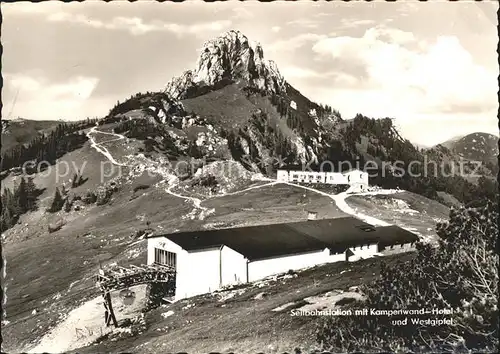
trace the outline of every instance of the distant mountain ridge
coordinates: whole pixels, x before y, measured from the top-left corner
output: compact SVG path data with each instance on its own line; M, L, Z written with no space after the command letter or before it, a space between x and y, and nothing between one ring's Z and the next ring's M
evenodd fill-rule
M1 150L2 154L9 151L14 148L32 141L36 137L49 132L62 122L54 120L47 121L43 120L35 120L19 118L15 119L1 119L1 125L2 129L1 134L2 143L1 144Z
M488 133L476 132L460 137L454 138L440 144L462 157L468 159L482 161L492 161L497 160L499 149L498 145L499 139L497 136Z
M434 146L439 145L441 145L449 149L451 149L454 144L458 141L466 136L467 135L461 134L463 135L458 135L451 138L441 143L437 144L434 145ZM428 147L432 147L432 146L428 146Z

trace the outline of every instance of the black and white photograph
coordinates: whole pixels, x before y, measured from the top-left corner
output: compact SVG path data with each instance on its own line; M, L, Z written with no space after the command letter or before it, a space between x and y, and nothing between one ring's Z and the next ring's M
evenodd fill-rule
M499 64L498 1L231 1L209 2L193 0L174 2L142 1L20 2L1 3L1 251L1 351L8 353L294 353L495 353L499 352L498 287Z

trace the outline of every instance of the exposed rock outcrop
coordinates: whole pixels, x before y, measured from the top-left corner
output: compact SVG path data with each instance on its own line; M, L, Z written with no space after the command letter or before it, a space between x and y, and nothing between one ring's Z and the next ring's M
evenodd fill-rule
M204 92L208 89L223 86L228 83L244 79L248 85L272 93L285 92L285 81L274 62L264 59L263 50L259 43L249 41L247 37L238 31L231 30L214 39L207 41L203 47L195 69L184 72L181 76L173 78L166 86L165 91L169 96L175 99L182 99L193 96L200 92Z

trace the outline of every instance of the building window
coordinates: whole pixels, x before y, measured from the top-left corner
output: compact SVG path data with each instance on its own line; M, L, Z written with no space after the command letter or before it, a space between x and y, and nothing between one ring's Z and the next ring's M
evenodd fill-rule
M292 178L297 179L298 177L297 173L296 175L295 173L293 176L292 174Z
M169 266L175 269L176 267L176 253L171 252L164 250L156 248L155 249L155 256L154 261L155 263Z

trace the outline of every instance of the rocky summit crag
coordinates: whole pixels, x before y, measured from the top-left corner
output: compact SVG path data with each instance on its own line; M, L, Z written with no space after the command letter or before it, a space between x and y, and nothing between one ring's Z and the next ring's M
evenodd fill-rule
M237 80L244 80L250 86L276 94L286 90L285 81L274 62L264 59L263 49L259 43L251 41L239 31L231 30L214 39L207 41L203 47L195 69L186 71L180 76L172 79L165 87L165 93L175 99L183 99L192 97L197 88L211 87Z

